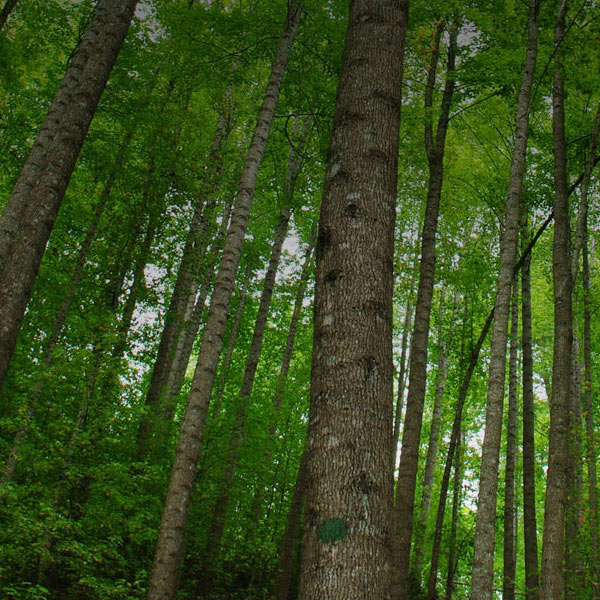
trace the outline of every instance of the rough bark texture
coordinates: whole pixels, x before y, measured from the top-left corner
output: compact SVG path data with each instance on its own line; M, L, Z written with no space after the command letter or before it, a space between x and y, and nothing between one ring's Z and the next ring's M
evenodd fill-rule
M511 312L511 331L510 336L508 410L504 500L504 553L503 586L503 600L515 600L516 570L516 517L515 494L515 472L517 464L518 393L518 288L516 277L513 282L513 288Z
M586 230L583 242L583 275L584 297L584 396L586 439L586 457L588 480L588 491L590 542L591 554L590 567L590 575L595 584L594 589L596 598L600 597L600 544L598 526L598 488L596 444L595 434L592 380L591 333L591 298L590 269Z
M302 456L286 524L286 528L283 536L273 589L273 593L275 600L288 600L289 590L293 572L293 565L296 552L296 544L299 533L302 515L302 510L304 503L306 492L306 476L308 456L306 450Z
M427 600L437 600L436 586L442 533L448 490L454 455L460 439L462 424L462 414L471 378L476 367L481 349L493 320L493 311L491 311L486 321L475 346L472 351L467 369L463 378L459 392L452 429L450 442L447 453L441 487L433 539L432 556L427 587Z
M308 444L308 487L299 593L299 600L383 600L389 598L390 533L393 457L391 445L393 377L392 350L392 299L395 207L404 43L408 17L408 0L354 0L351 5L326 173L317 244L312 378Z
M17 4L18 0L6 0L0 12L0 30L3 29L12 11Z
M436 258L435 248L439 209L443 180L443 164L446 136L455 82L454 76L456 45L458 30L456 26L450 31L447 62L446 81L441 103L441 110L435 135L431 121L431 112L442 25L438 25L435 46L430 65L425 101L427 116L425 120L425 139L429 168L429 181L422 235L419 280L410 355L409 383L402 440L402 445L393 518L394 525L393 550L394 567L392 573L391 595L394 600L407 600L409 593L409 568L415 494L424 401L426 388L427 352Z
M566 0L561 0L558 9L554 34L555 50L555 67L553 87L554 181L555 192L554 211L553 268L554 296L554 339L552 385L552 394L550 400L550 422L548 464L541 568L540 579L542 600L555 600L561 598L564 590L563 564L564 554L564 521L567 490L566 477L566 467L568 451L567 441L569 425L568 407L570 394L570 379L572 328L571 268L569 256L570 236L568 201L564 115L564 89L562 60L560 43L563 39L567 6Z
M533 383L532 320L530 266L530 254L526 253L522 265L521 283L522 287L522 367L523 389L523 452L523 480L524 546L526 600L537 600L539 592L539 576L537 530L535 478L536 459L535 454L535 417ZM522 232L522 246L526 238L527 221L525 216Z
M493 595L495 526L499 455L502 424L506 361L507 332L512 283L516 258L519 227L519 210L525 166L529 123L529 105L536 64L538 31L538 0L532 0L530 5L529 32L522 82L517 105L515 137L505 210L504 229L500 246L500 266L498 275L490 356L485 428L482 454L474 547L471 596L472 600L491 600Z
M89 25L72 57L63 80L53 100L44 123L30 152L0 220L0 279L4 283L0 289L0 390L4 381L26 308L46 245L55 221L61 202L98 103L128 30L137 0L99 0Z
M247 224L257 176L276 107L288 58L302 10L299 4L292 2L289 6L284 29L274 61L264 100L247 154L240 180L236 202L214 287L200 351L182 424L164 508L148 591L148 600L171 600L177 591L179 566L183 553L184 532L206 417L219 355L221 350L227 315Z

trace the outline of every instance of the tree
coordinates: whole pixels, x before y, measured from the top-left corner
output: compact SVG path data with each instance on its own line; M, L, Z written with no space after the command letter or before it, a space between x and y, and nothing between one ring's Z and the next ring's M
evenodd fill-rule
M393 241L403 54L409 2L356 0L351 6L336 104L336 115L330 144L317 243L312 381L308 442L307 499L299 597L303 600L314 598L387 598L389 581L389 520L392 479L391 406L393 375L391 344L392 324ZM356 139L365 139L365 144L356 144Z

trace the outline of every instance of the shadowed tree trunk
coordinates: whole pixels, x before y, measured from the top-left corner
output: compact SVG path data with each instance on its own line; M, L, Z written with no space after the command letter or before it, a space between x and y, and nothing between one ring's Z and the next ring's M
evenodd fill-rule
M454 24L450 29L446 77L437 129L434 135L431 116L440 42L443 31L443 22L437 27L425 95L426 116L425 121L425 143L429 168L429 180L422 235L419 280L410 355L409 381L396 495L393 516L394 533L393 538L393 561L391 595L393 600L407 600L409 596L409 569L416 482L426 382L427 352L436 258L435 249L439 210L443 180L443 164L449 116L455 84L455 61L458 27Z
M446 581L446 600L451 600L454 589L454 579L459 559L456 555L457 550L456 545L456 541L458 526L458 513L461 502L462 480L462 454L461 450L464 444L464 435L461 433L456 449L454 460L453 493L452 514L450 531L448 543L448 565Z
M18 3L18 0L6 0L0 12L0 30L3 29L12 11Z
M524 549L526 600L536 600L539 592L539 575L537 529L536 506L535 475L536 460L535 453L535 417L533 383L532 320L530 264L530 253L524 256L522 267L521 281L522 289L522 367L523 389L523 415L522 420L523 434L523 493ZM527 214L524 213L522 232L522 247L528 235Z
M396 455L396 447L398 442L400 427L404 405L404 396L406 380L407 352L412 320L413 307L411 296L407 303L401 343L401 353L398 377L398 388L394 420L393 440L394 456Z
M308 486L299 593L299 600L364 600L389 598L390 503L392 495L393 452L391 447L393 376L392 351L392 297L395 206L404 42L408 18L408 2L391 0L355 0L351 6L337 97L333 129L329 149L317 243L312 376L308 442Z
M167 493L147 595L148 600L171 600L177 592L179 565L182 559L185 527L206 417L226 324L226 319L235 280L258 172L278 100L289 55L302 10L298 3L290 2L284 28L273 64L264 99L243 168L232 218L215 283L197 364L181 429Z
M562 597L564 590L563 564L564 558L564 531L567 490L566 471L568 449L569 411L572 329L571 266L569 257L570 243L570 233L568 201L565 128L564 121L564 87L561 42L564 36L567 1L561 0L558 7L554 36L555 50L555 66L553 86L553 135L555 200L554 205L553 275L554 291L554 340L548 461L542 556L540 579L542 600L554 600Z
M590 269L587 236L587 230L583 242L583 274L584 296L584 395L586 438L586 458L588 478L588 491L590 540L591 555L590 566L590 574L592 581L596 582L594 588L596 597L600 597L600 546L598 528L598 500L595 429L594 422L594 413L592 379L591 334L591 296Z
M505 210L504 225L500 243L500 265L498 274L490 357L486 409L485 432L482 451L473 558L471 600L491 600L494 586L494 552L499 455L502 424L506 362L507 331L512 284L516 259L519 227L519 210L525 169L529 124L529 106L537 58L538 18L539 0L532 0L530 4L529 31L521 88L517 104L515 137Z
M516 276L513 280L513 287L511 311L511 330L510 334L508 410L505 477L504 502L504 560L503 583L503 600L515 600L516 572L516 517L515 494L515 472L517 464L518 393L518 282Z
M63 197L98 103L128 30L137 0L99 0L88 27L71 58L64 78L53 100L43 125L29 154L0 219L0 279L4 283L0 289L0 390L3 385L25 311L41 261Z

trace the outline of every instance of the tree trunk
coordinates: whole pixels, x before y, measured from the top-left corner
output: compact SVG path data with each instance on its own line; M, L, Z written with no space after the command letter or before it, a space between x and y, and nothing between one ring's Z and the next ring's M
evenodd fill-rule
M169 430L169 421L158 417L164 411L165 405L171 397L169 388L179 339L182 334L190 304L193 309L195 299L198 289L202 264L202 256L206 249L216 203L216 186L222 167L219 161L222 146L229 132L230 120L223 115L219 118L208 162L208 170L213 181L207 184L207 200L197 200L191 224L187 236L181 262L177 272L176 281L167 311L149 386L145 401L146 410L140 423L137 436L137 453L140 458L147 458L151 439L156 450L160 451L165 437Z
M597 463L594 417L594 406L592 382L591 333L591 294L590 271L587 237L587 223L583 244L583 275L584 297L584 393L586 437L586 458L588 478L589 525L590 531L590 571L591 579L595 582L594 589L596 598L600 597L600 545L598 527L598 490Z
M307 463L308 457L306 449L302 455L286 524L286 527L282 541L280 551L273 588L273 593L275 600L287 600L289 595L289 589L292 578L294 561L297 547L297 541L300 529L303 508L306 492Z
M515 472L517 464L518 395L518 288L516 276L513 280L513 287L511 313L511 331L510 336L508 409L506 455L504 501L504 554L503 587L503 600L515 600L516 570L516 532L515 479Z
M397 487L393 518L395 530L393 540L393 561L391 592L393 600L407 600L409 596L409 573L411 540L413 527L413 517L424 400L426 387L427 351L436 259L435 248L439 209L443 180L443 163L449 116L455 84L455 59L458 30L457 25L450 31L447 64L446 78L435 140L431 120L431 111L442 26L440 23L436 33L436 46L432 56L426 90L425 142L429 167L429 180L422 236L419 281L410 354L409 382Z
M427 590L427 600L436 600L437 596L436 587L442 532L450 477L455 452L460 440L462 424L462 414L471 378L476 367L481 349L492 323L494 311L491 311L486 321L475 346L472 351L467 369L463 378L459 392L452 429L450 442L447 453L441 487L433 539L432 554Z
M393 438L394 455L396 455L396 447L398 443L400 426L404 404L404 396L406 380L407 352L413 312L412 297L409 296L407 303L401 345L401 353L398 377L398 388L396 405L395 410Z
M18 0L6 0L0 12L0 30L3 29L12 11L17 4Z
M494 579L493 567L499 454L502 426L508 320L512 284L516 259L519 227L519 209L525 168L529 118L529 107L537 55L538 25L538 0L532 0L530 5L529 32L522 82L517 106L515 138L505 211L504 228L500 245L500 266L498 275L490 356L485 428L482 454L474 547L471 596L472 600L491 600L493 595Z
M212 513L204 560L206 567L199 586L200 597L210 597L214 585L220 559L221 545L227 511L231 497L232 486L239 459L239 452L243 441L255 377L265 332L272 297L275 286L275 280L280 260L283 244L287 235L289 221L291 214L290 208L285 205L280 209L279 222L266 274L244 371L243 380L235 409L234 426L228 447L224 473L218 485L217 497Z
M526 600L537 600L539 592L539 576L537 530L535 476L536 461L535 450L535 417L533 383L532 319L530 266L530 253L524 257L521 276L522 294L522 366L523 388L523 480L524 546ZM525 212L522 230L522 246L526 238L527 224L527 216Z
M555 67L553 87L554 181L555 188L553 258L554 303L554 341L552 383L552 395L550 399L550 420L548 464L541 569L541 600L554 600L562 597L564 590L564 579L563 574L565 509L567 492L566 467L568 452L567 440L569 425L568 407L570 394L570 379L572 328L571 267L569 258L570 234L568 201L564 115L564 89L561 42L564 36L565 20L567 8L567 0L561 0L558 9L554 34L555 52Z
M181 429L161 523L148 591L148 600L172 600L177 590L178 571L183 552L183 543L186 521L208 407L225 328L226 320L245 233L258 172L277 103L288 58L302 10L296 2L290 2L284 30L274 61L264 100L242 172L235 207L215 283L199 356Z
M308 443L308 489L299 592L299 600L364 600L389 598L390 503L392 492L393 453L391 449L393 377L392 348L392 303L395 205L404 44L408 19L408 0L354 0L351 5L326 173L317 244L313 354Z
M64 78L53 100L45 121L31 150L0 219L0 278L3 283L0 293L0 390L5 378L24 314L44 251L79 153L104 88L127 33L137 0L100 0L85 33L72 56Z
M417 526L413 544L413 559L411 563L411 579L417 588L421 588L425 538L433 488L435 469L438 457L438 447L445 387L448 373L448 367L447 344L444 340L443 319L443 306L444 300L442 295L438 318L438 368L436 376L436 384L425 466ZM457 305L455 302L448 339L452 338L453 325L456 321L457 311Z
M452 515L450 533L448 543L448 565L446 581L446 600L451 600L454 588L454 578L459 559L456 556L456 541L458 525L458 513L461 501L462 481L462 454L461 450L464 444L462 433L459 438L455 453L454 462L453 494Z

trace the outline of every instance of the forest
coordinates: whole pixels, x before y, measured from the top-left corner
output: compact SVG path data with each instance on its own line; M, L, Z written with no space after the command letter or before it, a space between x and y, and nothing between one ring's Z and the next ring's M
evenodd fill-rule
M599 264L600 2L590 0L1 0L0 16L0 598L8 600L600 600L600 551L598 490L600 393Z

